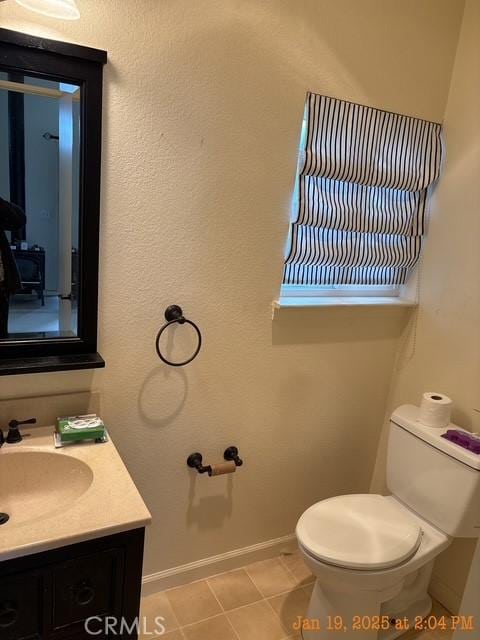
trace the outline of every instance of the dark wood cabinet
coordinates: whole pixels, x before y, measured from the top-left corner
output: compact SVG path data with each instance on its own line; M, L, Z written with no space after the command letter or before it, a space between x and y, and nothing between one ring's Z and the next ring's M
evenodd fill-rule
M70 560L54 567L52 571L52 631L59 631L72 628L83 627L86 619L93 617L115 616L120 618L122 614L122 580L118 580L123 576L123 550L115 548L91 555Z
M119 620L114 637L137 639L134 622L139 614L143 552L144 529L134 530L0 563L0 640L74 640L111 637L101 630L105 628L102 623L106 618ZM88 633L84 623L92 618L90 629L94 634Z
M36 638L41 627L43 614L42 607L44 587L42 572L28 571L18 575L14 575L1 580L0 585L0 639L5 640L16 640L22 638Z

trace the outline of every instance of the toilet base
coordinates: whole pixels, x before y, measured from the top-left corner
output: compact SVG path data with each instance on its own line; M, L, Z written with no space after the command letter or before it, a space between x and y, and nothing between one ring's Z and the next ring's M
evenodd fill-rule
M330 585L320 579L316 581L302 630L303 640L332 640L342 638L346 640L393 640L414 628L415 623L429 614L432 603L427 591L434 562L429 562L418 570L404 577L390 588L379 591L371 590L338 590L339 585Z
M318 640L320 637L325 640L332 640L341 638L345 640L376 640L378 636L378 630L366 628L369 622L379 617L381 606L381 596L376 592L359 592L354 595L334 590L323 584L317 579L312 594L306 618L304 620L302 631L303 640Z
M397 613L390 619L401 620L402 622L401 628L397 628L394 624L387 630L381 630L378 635L378 640L392 640L415 628L415 624L419 619L423 619L428 616L432 608L432 600L427 594L422 600L412 604L406 610ZM386 615L390 617L388 611L388 602L381 606L381 615Z
M414 628L417 620L426 618L429 614L432 607L432 600L427 594L421 601L414 603L404 610L396 613L395 617L389 615L388 601L380 607L380 616L388 616L390 620L401 620L401 624L398 628L393 622L389 628L371 632L361 631L342 631L336 630L329 632L325 628L327 621L324 621L324 626L319 625L320 629L303 629L300 636L305 640L334 637L339 638L374 638L377 640L394 640ZM307 620L314 621L315 619L307 616ZM344 619L345 611L343 615L336 613ZM331 620L335 621L334 616Z
M399 628L393 623L391 628L380 632L378 636L379 640L392 640L400 636L415 627L415 623L420 621L430 613L432 606L432 601L427 591L430 581L434 563L431 561L416 572L406 577L402 589L398 595L391 599L382 603L380 613L381 616L386 616L393 621L398 621Z

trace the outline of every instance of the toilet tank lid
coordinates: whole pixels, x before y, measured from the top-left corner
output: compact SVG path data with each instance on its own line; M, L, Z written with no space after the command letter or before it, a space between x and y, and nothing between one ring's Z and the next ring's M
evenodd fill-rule
M448 431L453 429L470 434L468 431L452 423L443 428L435 428L424 425L418 420L420 409L414 405L402 405L394 411L391 417L391 422L401 427L444 453L475 470L480 471L480 455L466 449L461 446L442 437Z

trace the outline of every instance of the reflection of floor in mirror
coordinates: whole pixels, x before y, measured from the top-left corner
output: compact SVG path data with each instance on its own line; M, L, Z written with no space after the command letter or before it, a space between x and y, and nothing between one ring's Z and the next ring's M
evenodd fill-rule
M57 296L45 296L45 306L42 307L40 302L35 296L17 295L12 298L10 302L9 319L9 334L59 333L59 301ZM76 309L72 309L72 333L76 336L77 324Z

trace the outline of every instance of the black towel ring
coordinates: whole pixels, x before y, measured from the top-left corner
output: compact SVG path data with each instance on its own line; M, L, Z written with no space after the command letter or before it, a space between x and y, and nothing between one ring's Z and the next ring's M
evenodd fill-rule
M162 326L157 335L156 342L156 350L159 357L166 364L177 367L184 366L194 360L200 351L202 344L202 336L200 331L196 324L184 317L182 309L177 305L170 305L165 311L165 319L168 321ZM198 343L194 353L190 358L182 362L176 363L170 361L162 355L160 348L160 339L165 329L175 323L191 325L197 334Z

